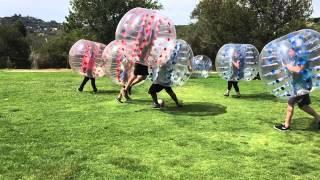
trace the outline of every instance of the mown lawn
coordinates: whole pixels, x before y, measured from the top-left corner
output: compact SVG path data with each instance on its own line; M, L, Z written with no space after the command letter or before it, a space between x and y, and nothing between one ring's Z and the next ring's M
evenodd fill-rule
M83 93L75 91L83 78L71 72L51 73L25 73L0 71L0 179L320 179L320 136L313 119L297 109L294 118L293 131L284 133L272 129L275 123L282 122L285 115L286 102L278 100L267 93L261 81L241 82L240 87L243 95L241 99L222 97L227 83L216 76L206 79L191 79L185 86L175 89L178 96L184 103L184 107L177 110L168 96L164 92L160 95L165 101L167 107L161 110L151 109L151 99L146 92L150 84L146 83L134 89L134 102L126 104L117 104L114 99L119 89L106 78L96 81L100 93L92 94L89 83ZM320 112L320 92L312 93L313 106Z

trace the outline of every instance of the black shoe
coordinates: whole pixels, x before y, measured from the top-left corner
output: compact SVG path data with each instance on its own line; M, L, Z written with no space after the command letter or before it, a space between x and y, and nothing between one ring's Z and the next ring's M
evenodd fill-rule
M132 89L131 85L128 89L128 95L131 95L132 93Z
M93 92L96 93L97 93L98 90L97 89L93 89Z
M286 128L283 124L278 124L280 125L276 125L273 127L277 130L282 131L286 131L290 130L290 127Z
M229 93L224 93L224 96L228 97L229 95Z
M84 90L82 88L78 88L78 91L81 92Z
M123 92L122 93L126 100L131 100L131 99L128 94L127 90L123 90Z
M124 102L122 101L120 101L122 100L118 97L115 98L117 102L122 103Z
M153 108L158 109L160 109L161 105L160 107L160 104L155 104L154 102L153 107Z

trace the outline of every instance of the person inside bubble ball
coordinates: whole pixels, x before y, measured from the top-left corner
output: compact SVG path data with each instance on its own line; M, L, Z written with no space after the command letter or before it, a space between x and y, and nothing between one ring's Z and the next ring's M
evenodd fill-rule
M240 90L238 85L238 81L240 70L239 72L240 66L240 55L236 50L233 55L233 59L232 64L233 74L232 74L230 79L227 83L227 90L224 95L228 97L230 94L230 90L231 92L232 86L233 86L236 92L236 97L239 98L240 98L241 94L240 95Z
M138 63L140 62L135 62L134 67L133 75L130 77L125 87L122 91L123 96L128 100L130 100L131 99L129 95L133 94L131 92L132 87L141 82L145 80L149 74L148 70L148 66Z
M151 34L149 38L149 42L144 39L140 39L140 42L142 42L140 45L142 49L142 51L139 57L140 58L139 61L135 61L133 76L130 77L125 87L122 91L123 96L127 99L125 100L129 100L131 99L129 95L131 95L131 90L133 86L145 80L149 74L148 70L148 66L145 65L140 62L142 62L146 59L147 59L150 54L152 45L153 45L154 34L154 30L151 30L150 32Z
M292 77L292 81L291 83L294 89L296 96L289 98L288 103L286 116L285 120L283 124L279 124L274 126L275 129L282 131L290 130L290 126L292 121L292 119L294 112L294 108L295 104L298 104L298 107L305 112L310 115L314 117L320 128L320 115L310 106L311 102L310 96L309 95L310 91L312 88L312 77L310 76L308 71L311 71L309 67L308 61L307 61L300 57L298 57L295 50L291 48L288 53L289 57L289 61L291 59L292 64L288 63L285 68L291 73Z
M171 81L171 77L170 73L167 73L172 71L172 64L168 62L169 63L167 63L159 68L156 68L152 69L152 75L154 76L152 85L150 87L148 92L151 96L153 101L153 108L161 108L161 106L158 101L157 94L158 93L164 89L167 93L172 99L176 104L177 107L182 107L182 106L181 102L180 104L177 97L171 86L170 87Z
M89 80L91 80L91 85L93 89L93 93L94 91L95 93L99 90L96 88L95 79L93 75L95 66L95 58L94 51L91 46L87 46L83 56L81 70L84 74L86 74L79 88L78 87L78 91L82 92L84 87Z
M121 71L119 79L120 81L121 88L120 92L116 98L116 99L119 103L123 103L122 99L123 95L122 91L125 89L125 86L129 79L129 77L131 74L131 72L130 71L133 65L128 59L124 59L121 64L120 67Z

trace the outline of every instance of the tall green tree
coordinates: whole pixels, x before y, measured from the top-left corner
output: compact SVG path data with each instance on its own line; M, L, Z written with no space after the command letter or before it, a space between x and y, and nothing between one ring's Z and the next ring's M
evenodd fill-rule
M193 11L192 18L197 20L189 37L189 41L196 50L196 53L205 53L214 58L220 47L227 43L250 43L255 45L258 49L262 49L264 45L275 38L293 31L306 27L306 19L312 14L311 0L202 0Z
M254 31L254 37L260 40L260 44L256 44L260 48L267 43L272 40L280 36L282 36L290 32L298 30L306 27L307 18L308 19L312 13L312 0L240 0L241 5L247 7L254 13L257 18L257 25Z
M67 33L61 32L56 35L52 37L48 37L47 42L42 45L42 47L35 51L34 50L34 55L39 58L35 58L37 62L35 62L37 67L40 68L67 68L69 67L68 58L69 51L71 47L75 42L81 38L87 39L91 38L83 35L78 31L74 30L71 32Z
M157 0L71 0L71 8L67 21L64 25L67 32L77 29L82 31L86 36L90 36L95 40L106 44L111 41L115 39L115 31L118 23L125 13L131 9L137 7L141 7L153 9L158 9L162 7Z
M0 28L0 67L5 68L3 67L18 68L28 68L30 67L30 63L28 59L29 57L30 52L30 48L28 43L24 35L17 26L13 25L1 25Z
M190 36L189 40L194 47L197 54L206 54L213 58L220 47L226 43L252 43L251 35L252 31L256 25L256 18L253 13L249 8L238 5L238 0L202 0L200 2L192 13L192 18L197 19L197 23L193 27L194 30ZM197 52L198 49L201 52Z
M28 36L27 35L27 30L25 26L22 22L21 20L17 20L14 25L17 29L23 36L24 37Z

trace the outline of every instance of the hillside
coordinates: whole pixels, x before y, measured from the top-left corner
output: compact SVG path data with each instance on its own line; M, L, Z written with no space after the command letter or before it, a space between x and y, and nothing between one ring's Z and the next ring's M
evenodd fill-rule
M55 34L62 26L62 24L55 21L46 22L40 19L34 18L35 17L16 15L16 14L10 17L0 17L0 25L3 24L12 24L16 22L17 21L21 21L25 26L29 33L36 33L51 34Z

